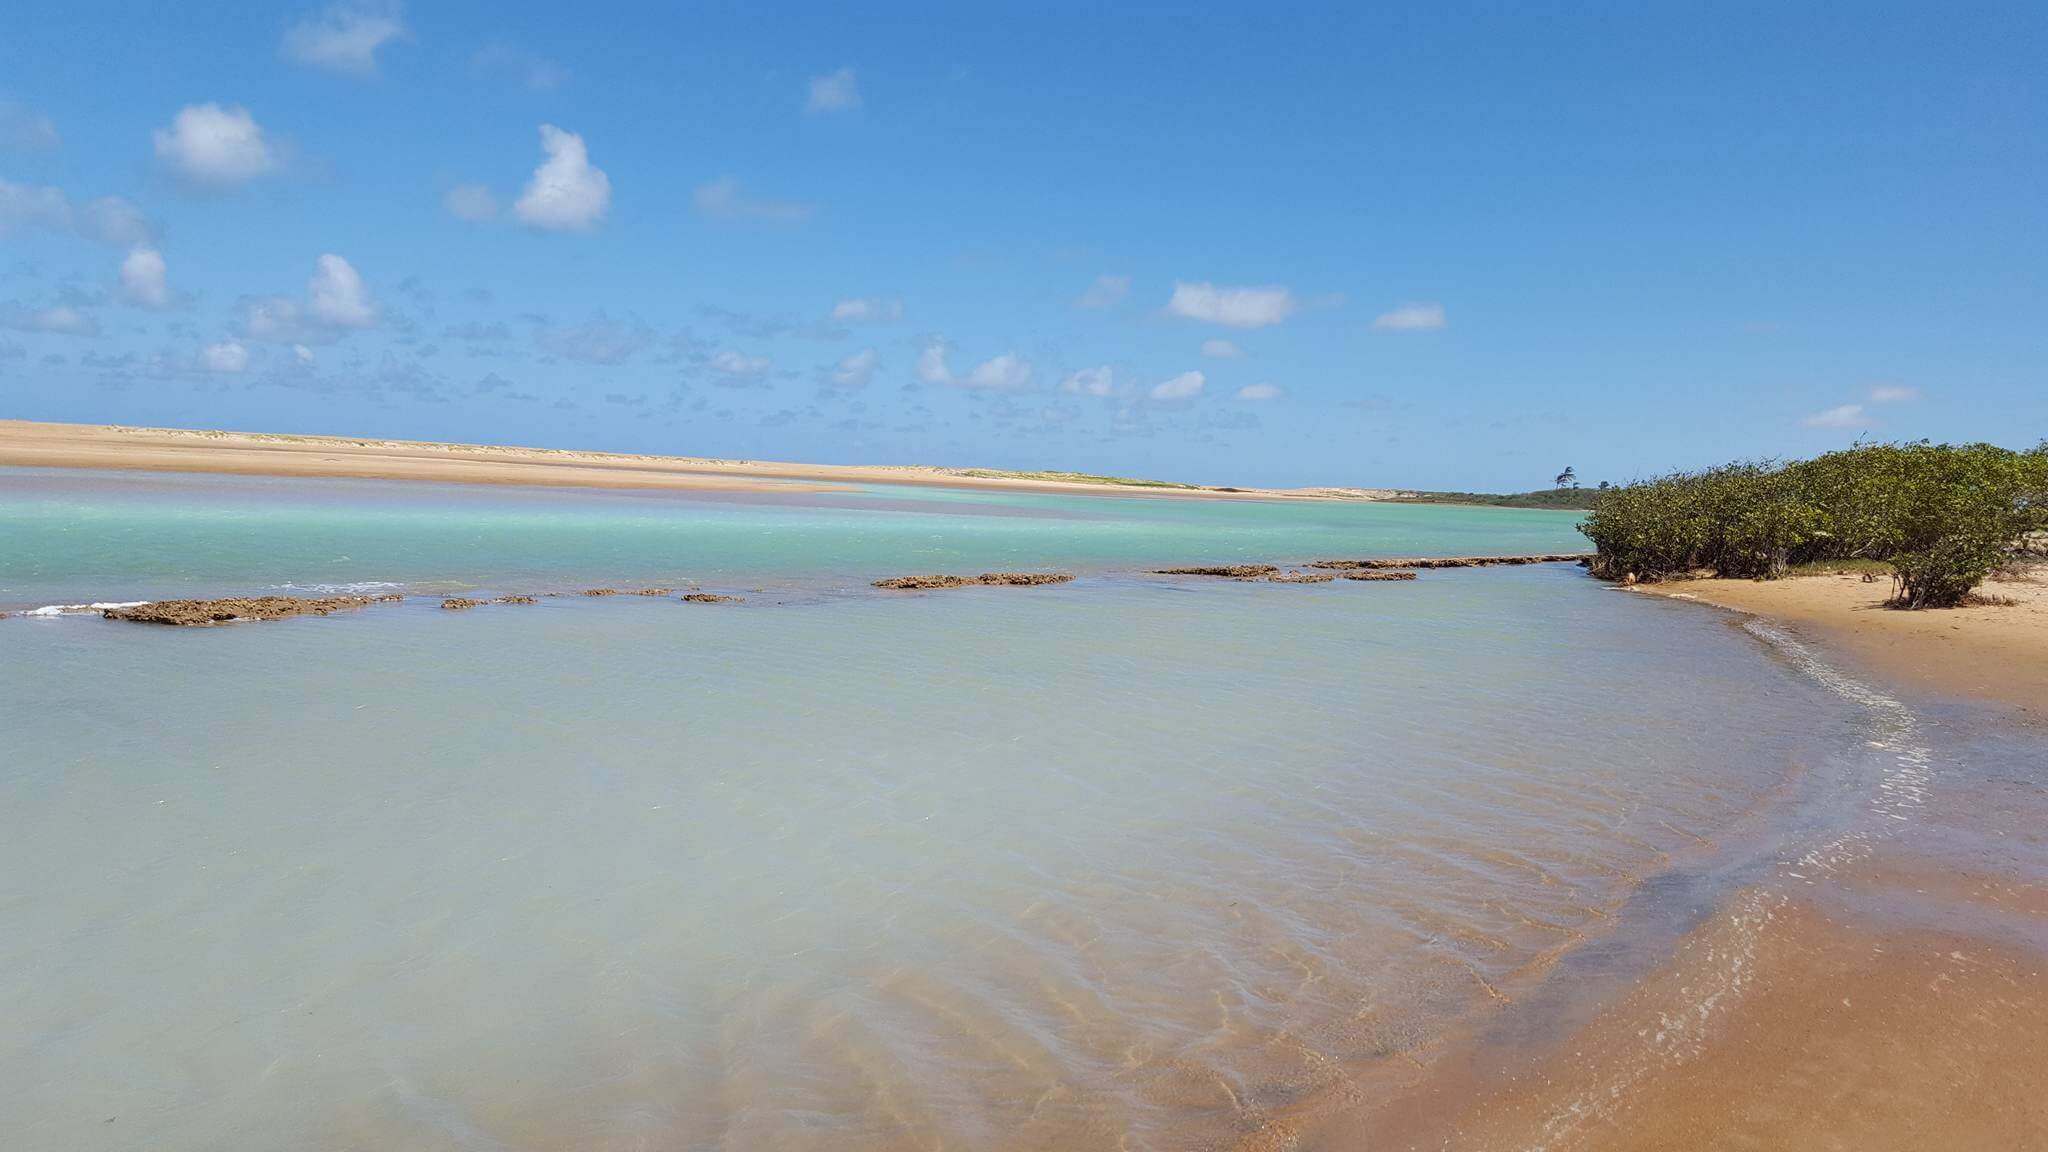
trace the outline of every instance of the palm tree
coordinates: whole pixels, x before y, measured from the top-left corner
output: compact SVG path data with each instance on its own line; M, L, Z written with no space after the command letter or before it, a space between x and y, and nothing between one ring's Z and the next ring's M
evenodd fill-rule
M1556 488L1578 487L1577 477L1573 467L1567 466L1555 479Z

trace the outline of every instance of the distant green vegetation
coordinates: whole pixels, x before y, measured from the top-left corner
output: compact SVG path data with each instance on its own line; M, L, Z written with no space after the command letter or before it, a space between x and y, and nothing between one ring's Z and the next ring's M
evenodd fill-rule
M1592 571L1605 578L1655 580L1706 569L1724 577L1777 578L1802 565L1880 561L1890 565L1897 607L1921 608L1960 604L2001 561L2005 549L2026 532L2048 526L2048 442L2026 453L1986 444L1946 445L1919 443L1861 445L1806 461L1739 463L1699 472L1677 473L1605 490L1581 528L1598 549Z
M1195 490L1201 486L1192 484L1157 480L1056 471L1014 471L987 469L958 469L953 474L971 478L1013 479L1083 483L1118 486Z
M1403 491L1392 499L1399 502L1433 504L1479 505L1496 507L1588 510L1594 508L1602 490L1581 488L1574 486L1507 494L1458 492Z

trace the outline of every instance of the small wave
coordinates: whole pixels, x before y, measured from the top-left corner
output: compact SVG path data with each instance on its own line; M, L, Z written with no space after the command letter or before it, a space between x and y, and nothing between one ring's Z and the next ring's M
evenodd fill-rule
M86 604L48 605L25 611L21 615L25 617L48 618L95 613L109 609L135 607L150 603L146 601L133 601L131 602L97 602Z
M400 589L405 585L396 582L380 581L359 581L353 582L304 584L289 582L271 586L275 590L290 592L311 593L327 595L346 594L365 594Z

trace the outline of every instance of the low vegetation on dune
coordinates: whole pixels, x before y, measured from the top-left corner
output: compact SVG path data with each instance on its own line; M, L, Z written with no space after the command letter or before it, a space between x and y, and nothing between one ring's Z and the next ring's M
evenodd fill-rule
M1723 577L1775 579L1802 567L1889 565L1896 607L1950 607L1963 602L2027 533L2048 528L2048 442L2026 453L1986 444L1952 445L1926 443L1864 444L1806 461L1738 463L1698 472L1677 473L1603 490L1581 529L1596 545L1593 574L1618 581L1659 580L1706 570Z
M1403 491L1391 498L1391 502L1402 503L1469 505L1497 507L1572 510L1588 510L1595 507L1604 489L1567 486L1526 492L1501 494L1468 492Z
M1021 471L990 469L952 469L951 474L968 478L1048 481L1115 486L1188 490L1198 490L1201 486L1193 484L1142 478L1125 477L1062 471Z

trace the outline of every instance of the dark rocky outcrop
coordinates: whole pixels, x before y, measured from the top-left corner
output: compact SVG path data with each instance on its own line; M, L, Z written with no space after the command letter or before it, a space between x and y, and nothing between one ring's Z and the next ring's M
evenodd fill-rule
M1278 566L1270 564L1238 564L1236 565L1196 566L1153 570L1153 574L1181 576L1207 576L1240 579L1257 579L1279 572Z
M1252 576L1244 576L1235 578L1241 582L1265 582L1295 584L1309 584L1329 582L1337 578L1334 573L1320 572L1284 571Z
M664 597L670 595L675 591L671 588L655 588L654 587L638 589L635 594L648 597Z
M985 573L975 576L941 575L906 576L874 581L873 587L894 590L922 590L955 588L969 586L1037 586L1068 582L1074 578L1068 574L1040 573Z
M1406 570L1359 569L1342 572L1343 579L1355 581L1409 581L1417 579L1417 572Z
M130 607L104 609L105 619L179 626L200 626L247 620L270 620L306 615L327 615L333 612L358 609L374 604L402 600L399 594L381 594L372 596L339 596L315 598L276 596L206 600L166 600Z
M606 588L593 588L582 590L580 594L589 597L600 597L613 596L619 594L618 589Z
M460 610L472 608L484 605L486 601L479 599L452 597L443 600L440 607L445 610Z
M693 592L680 597L683 602L694 603L738 603L743 602L743 598L735 596L702 592Z
M1436 569L1526 565L1544 563L1582 562L1591 558L1591 553L1551 554L1385 559L1327 560L1313 562L1310 566L1321 569L1356 570L1411 569Z
M535 597L530 595L507 595L495 598L491 603L509 605L528 605L536 603Z

